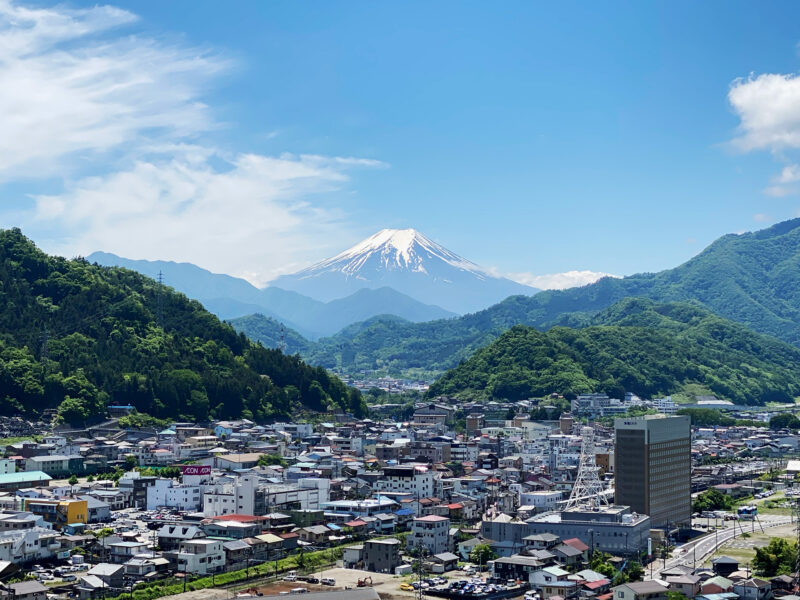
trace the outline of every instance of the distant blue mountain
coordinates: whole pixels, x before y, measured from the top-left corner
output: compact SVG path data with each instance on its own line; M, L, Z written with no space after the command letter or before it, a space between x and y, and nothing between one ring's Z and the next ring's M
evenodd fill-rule
M168 261L134 260L103 252L94 252L86 260L106 266L124 267L154 278L161 274L165 284L204 304L206 308L221 318L229 320L258 313L278 321L312 340L335 333L348 325L382 314L393 314L413 322L425 321L452 317L456 314L436 306L428 305L390 288L358 290L347 297L328 302L319 301L297 292L285 290L278 287L257 288L245 280L227 275L213 273L193 264Z

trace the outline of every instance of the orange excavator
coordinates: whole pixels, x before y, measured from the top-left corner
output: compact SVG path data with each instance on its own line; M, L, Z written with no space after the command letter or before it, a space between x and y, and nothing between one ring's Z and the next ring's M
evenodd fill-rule
M371 577L372 576L368 576L363 579L358 579L357 583L357 587L359 588L368 587L372 587L373 585L373 581Z

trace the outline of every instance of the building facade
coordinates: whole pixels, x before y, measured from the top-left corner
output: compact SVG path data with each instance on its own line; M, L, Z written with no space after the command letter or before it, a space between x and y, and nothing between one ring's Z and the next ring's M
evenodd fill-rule
M634 512L650 515L652 528L673 527L689 523L691 516L691 439L690 418L686 416L663 417L657 414L638 418L623 418L615 420L615 500L617 504L630 506Z

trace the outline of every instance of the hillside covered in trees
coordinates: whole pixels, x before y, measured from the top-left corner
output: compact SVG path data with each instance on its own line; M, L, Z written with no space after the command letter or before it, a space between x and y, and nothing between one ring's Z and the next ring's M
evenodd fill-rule
M773 338L752 332L742 325L720 318L700 306L682 303L658 304L646 299L626 299L595 316L590 325L581 329L554 327L545 332L524 326L516 326L436 381L429 391L429 395L488 396L516 400L553 393L606 392L617 398L630 391L646 398L677 393L692 383L740 404L760 404L771 401L789 401L800 393L800 350Z
M34 414L55 407L66 422L79 423L102 416L108 404L132 404L138 411L160 417L195 419L248 417L258 421L287 417L300 407L319 411L335 406L359 415L366 409L358 391L349 388L322 368L310 367L299 358L254 344L198 304L150 279L126 269L100 267L79 259L69 260L44 254L17 229L0 230L0 414Z

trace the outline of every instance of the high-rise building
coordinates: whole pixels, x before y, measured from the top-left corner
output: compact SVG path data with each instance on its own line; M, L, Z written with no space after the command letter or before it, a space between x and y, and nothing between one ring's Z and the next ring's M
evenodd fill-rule
M615 504L630 506L633 511L649 515L652 528L670 527L689 523L691 518L691 439L690 418L685 416L648 415L640 418L619 418L615 420Z

